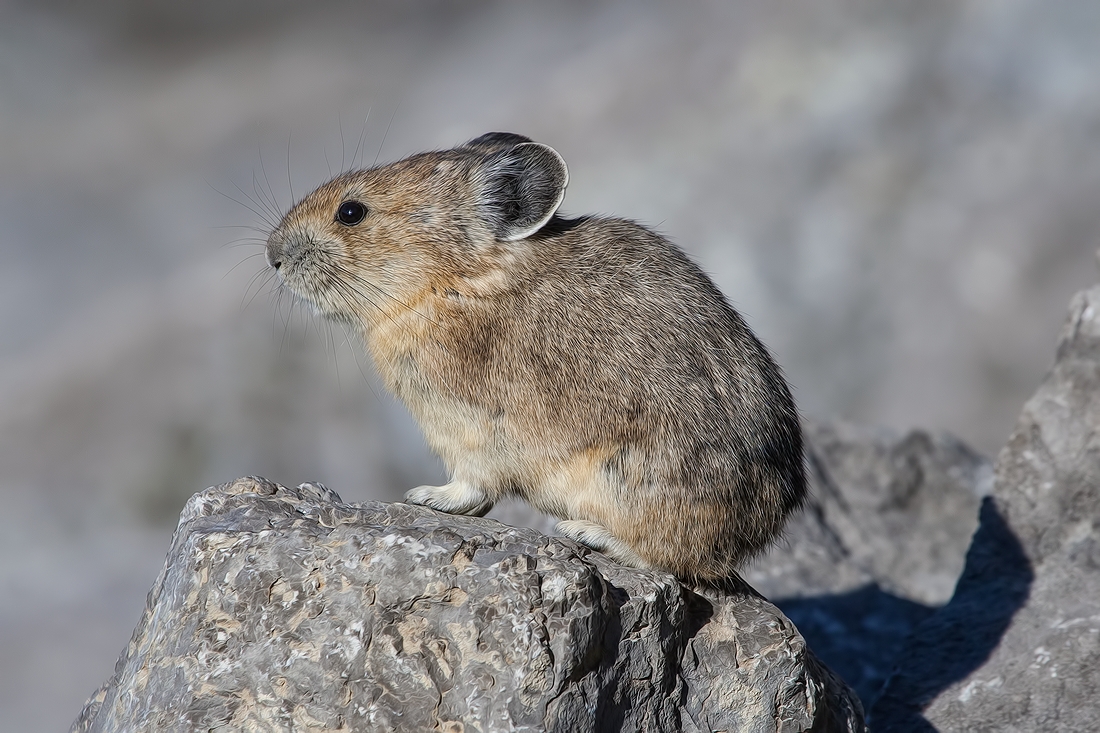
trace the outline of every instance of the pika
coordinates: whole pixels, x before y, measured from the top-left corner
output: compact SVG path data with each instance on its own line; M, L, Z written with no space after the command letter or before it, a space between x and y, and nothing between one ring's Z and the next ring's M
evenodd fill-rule
M734 577L739 564L771 542L806 495L801 428L793 398L777 364L711 280L669 240L629 220L591 216L566 218L557 214L568 183L567 165L557 151L519 135L497 131L448 150L418 154L392 164L342 174L317 188L292 207L268 238L265 256L283 284L325 316L348 325L361 336L385 385L404 402L451 473L449 484L411 489L405 500L453 514L483 515L500 499L513 495L560 519L558 531L627 565L659 569L696 583L715 584Z

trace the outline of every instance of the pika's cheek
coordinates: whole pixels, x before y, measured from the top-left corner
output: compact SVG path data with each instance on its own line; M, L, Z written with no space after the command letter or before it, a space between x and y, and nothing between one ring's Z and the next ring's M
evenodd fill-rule
M426 206L415 210L408 215L408 220L410 224L417 225L431 225L437 222L437 208L430 206Z

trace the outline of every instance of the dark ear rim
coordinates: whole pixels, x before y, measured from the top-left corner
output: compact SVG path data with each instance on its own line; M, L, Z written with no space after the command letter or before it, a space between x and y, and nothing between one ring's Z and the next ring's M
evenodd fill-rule
M484 134L465 143L462 147L490 151L499 150L514 147L521 144L532 142L531 138L515 133L498 131Z
M495 151L487 162L487 170L491 171L495 168L507 169L508 163L522 162L525 155L536 151L545 158L544 165L540 166L556 188L553 195L539 205L542 210L540 217L522 226L502 220L496 221L495 234L500 241L511 242L527 238L539 230L554 216L564 199L569 179L568 168L562 156L550 146L535 142L525 142Z

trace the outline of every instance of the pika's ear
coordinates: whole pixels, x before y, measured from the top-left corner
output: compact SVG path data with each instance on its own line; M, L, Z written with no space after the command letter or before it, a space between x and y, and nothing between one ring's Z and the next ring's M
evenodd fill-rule
M497 238L504 241L514 241L525 238L539 230L555 213L563 200L568 180L568 172L565 162L557 152L548 146L532 142L526 142L488 155L480 166L476 175L480 180L478 203L485 220Z

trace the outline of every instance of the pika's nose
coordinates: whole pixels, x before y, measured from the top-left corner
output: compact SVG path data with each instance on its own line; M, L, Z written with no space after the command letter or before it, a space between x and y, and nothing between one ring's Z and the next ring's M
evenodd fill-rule
M273 233L268 239L265 252L268 265L277 270L281 267L283 258L283 246L282 238Z

